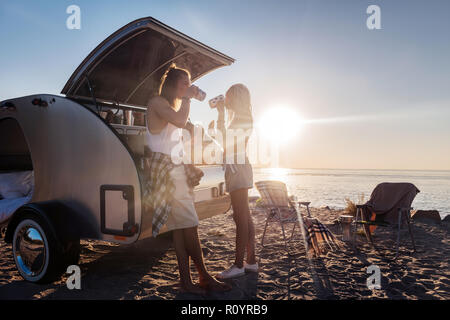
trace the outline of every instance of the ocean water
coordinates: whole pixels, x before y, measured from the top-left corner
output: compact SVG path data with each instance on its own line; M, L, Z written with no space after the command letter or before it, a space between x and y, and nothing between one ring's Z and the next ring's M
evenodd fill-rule
M298 169L276 168L254 168L254 182L261 180L279 180L286 183L290 194L295 194L300 201L310 201L313 207L327 206L338 209L346 207L345 198L348 198L357 203L364 194L364 203L368 200L373 189L381 182L411 182L420 190L412 205L414 209L433 210L438 210L442 219L450 213L450 171L420 171L386 170L355 170L333 169ZM256 188L252 188L249 194L254 196L258 195Z

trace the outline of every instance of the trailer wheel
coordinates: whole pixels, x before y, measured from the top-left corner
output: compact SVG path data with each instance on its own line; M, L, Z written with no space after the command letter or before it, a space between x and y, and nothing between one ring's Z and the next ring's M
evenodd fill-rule
M58 249L58 245L55 234L52 229L44 219L36 215L25 215L19 222L14 232L13 239L13 254L17 269L22 277L28 281L38 283L47 283L52 281L62 274L62 256Z

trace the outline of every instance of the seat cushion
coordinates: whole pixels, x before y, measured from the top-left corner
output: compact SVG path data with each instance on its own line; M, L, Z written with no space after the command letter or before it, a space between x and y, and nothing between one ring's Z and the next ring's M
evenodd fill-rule
M33 171L19 171L21 172L0 173L0 196L5 199L18 198L27 196L32 193L34 182L34 178Z
M4 199L0 200L0 224L1 224L8 220L15 211L20 207L25 204L29 202L31 198L31 194L30 196L11 199Z

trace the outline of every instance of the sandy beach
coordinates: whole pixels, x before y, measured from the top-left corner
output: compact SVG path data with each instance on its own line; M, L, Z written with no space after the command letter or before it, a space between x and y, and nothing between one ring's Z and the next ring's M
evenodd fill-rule
M179 292L177 263L174 250L171 246L171 238L167 236L144 240L128 246L121 246L99 241L82 241L82 250L79 264L82 272L81 290L68 290L65 284L67 276L63 276L60 281L46 285L39 285L26 282L21 278L16 270L10 245L0 241L0 299L192 299L370 299L374 298L389 299L450 299L450 283L449 260L450 255L449 224L444 222L438 224L415 222L413 228L418 252L412 254L408 235L406 231L402 234L401 255L395 262L395 233L391 229L377 230L375 237L377 252L360 236L356 252L351 245L345 245L341 251L329 252L321 257L309 260L305 256L305 251L299 236L290 244L289 253L284 249L280 227L274 224L269 227L263 250L259 245L265 220L265 213L253 209L252 214L256 223L258 244L257 249L261 269L259 274L252 273L229 281L234 289L225 293L212 293L204 297L192 294ZM235 228L230 211L225 215L211 217L200 222L199 233L207 266L211 273L218 274L233 261ZM313 208L310 213L325 223L339 239L342 233L336 219L344 212L325 208ZM369 290L366 285L368 265L379 265L381 272L381 290ZM194 281L199 280L192 265Z

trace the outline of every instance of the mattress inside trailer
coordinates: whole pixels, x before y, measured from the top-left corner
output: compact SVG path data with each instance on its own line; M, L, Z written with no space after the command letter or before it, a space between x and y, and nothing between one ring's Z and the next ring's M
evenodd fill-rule
M27 203L31 200L31 195L29 195L29 196L17 198L7 199L1 199L0 202L0 225L6 222L18 208Z

